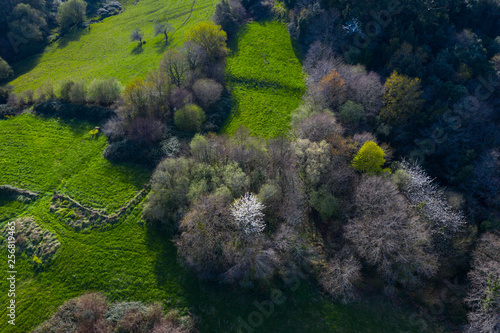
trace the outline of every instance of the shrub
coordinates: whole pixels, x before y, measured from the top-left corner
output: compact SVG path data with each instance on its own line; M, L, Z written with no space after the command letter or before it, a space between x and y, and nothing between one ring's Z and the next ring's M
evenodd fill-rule
M63 30L66 30L85 21L85 16L87 4L84 0L69 0L64 2L59 5L56 18L59 25Z
M375 142L371 141L366 141L355 156L352 162L352 167L358 171L370 174L380 174L383 172L389 172L389 169L382 169L382 167L385 162L385 153Z
M69 101L76 104L85 104L86 100L87 91L86 90L86 86L84 81L77 81L72 84L68 94Z
M119 98L122 90L121 86L118 80L111 78L106 80L100 79L94 79L91 83L88 88L88 97L89 101L93 102L99 105L105 106L109 106Z
M8 116L13 116L17 113L16 112L12 107L7 104L0 104L0 119L6 118Z
M72 87L75 83L72 79L66 79L59 83L59 97L64 100L66 101L70 101L70 99L69 95Z
M85 120L92 122L97 123L107 120L115 115L113 110L96 106L79 105L66 103L60 100L51 100L35 105L34 110L37 113L45 116L58 117L65 119L73 119L73 118Z
M181 109L175 112L174 119L175 124L180 130L188 132L198 132L201 130L201 126L205 120L205 113L201 108L194 104L188 104Z
M212 79L200 79L195 82L192 89L197 99L202 107L206 108L216 102L220 99L223 88L221 84Z
M7 79L11 77L14 73L12 69L9 65L4 59L0 57L0 82Z

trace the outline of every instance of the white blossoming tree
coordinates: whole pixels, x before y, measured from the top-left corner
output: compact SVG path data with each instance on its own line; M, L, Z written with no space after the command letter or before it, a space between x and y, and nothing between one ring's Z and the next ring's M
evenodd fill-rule
M231 207L231 212L237 224L246 235L252 235L259 234L265 229L264 215L263 211L265 207L258 199L257 196L251 193L247 193L240 198L234 201Z

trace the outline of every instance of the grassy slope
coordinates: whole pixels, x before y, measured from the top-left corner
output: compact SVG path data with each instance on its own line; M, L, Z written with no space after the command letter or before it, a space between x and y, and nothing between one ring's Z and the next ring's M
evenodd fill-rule
M168 47L183 44L185 31L194 23L210 19L216 0L159 0L141 0L134 4L127 5L125 9L121 14L105 19L102 23L92 24L90 31L80 29L69 34L46 48L43 54L33 56L13 65L17 77L10 83L18 91L37 88L47 82L57 83L65 78L82 79L88 82L95 78L117 77L124 85L137 76L144 76L150 71L157 67L163 53L167 47L162 36L154 37L153 28L156 22L163 22L168 19L176 30L172 36ZM139 28L145 33L146 44L139 49L136 42L131 42L129 37L132 30Z
M62 245L53 264L41 272L33 272L28 259L18 254L16 266L18 272L17 297L17 324L15 328L7 325L6 308L0 309L0 332L28 332L55 312L57 308L68 299L89 291L102 291L113 301L136 300L147 302L160 301L168 308L190 309L198 319L201 332L237 332L239 317L246 319L257 308L252 304L270 298L267 293L237 290L215 284L204 284L178 264L176 253L170 237L150 232L140 223L141 205L136 207L119 223L111 227L84 233L76 232L59 221L50 211L50 191L57 186L85 202L110 202L109 208L127 200L137 187L138 180L147 178L147 172L127 167L102 167L101 153L105 145L104 137L93 141L87 136L91 125L66 123L25 114L12 119L0 121L0 138L1 166L0 183L11 183L45 193L43 197L28 205L0 202L0 220L24 214L33 216L42 227L56 234ZM282 287L287 299L284 304L276 307L271 317L265 320L255 332L394 332L399 328L409 332L413 331L406 314L387 304L375 303L345 306L333 302L307 282L301 281L297 290L291 291L292 287ZM7 280L0 278L0 290L7 291ZM0 292L0 304L6 304L7 296L5 292ZM6 258L6 250L1 248L0 257ZM5 271L6 259L0 268ZM94 187L96 180L103 183Z
M228 60L228 66L229 86L232 92L236 107L224 130L228 133L232 133L241 125L248 127L253 134L269 137L278 135L289 128L291 110L296 109L305 90L304 80L301 65L295 54L287 29L283 24L276 22L253 22L244 27L239 33L233 55Z
M103 150L106 145L106 140L103 135L96 139L92 139L89 133L93 126L86 124L77 124L67 123L54 119L44 119L27 114L23 114L7 121L0 121L0 184L7 184L36 191L49 193L55 190L69 195L79 201L97 208L117 209L134 196L134 195L148 179L150 173L146 170L138 167L113 165L101 156Z

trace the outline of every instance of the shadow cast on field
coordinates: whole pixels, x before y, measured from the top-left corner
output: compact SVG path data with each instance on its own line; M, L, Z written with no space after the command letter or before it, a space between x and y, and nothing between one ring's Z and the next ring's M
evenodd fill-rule
M34 55L28 57L18 62L12 64L12 67L14 71L15 75L10 81L12 81L34 69L39 63L42 57L42 52L41 52Z
M171 41L170 41L172 37L169 37L171 38L167 41L164 40L166 39L163 39L155 43L154 46L155 49L158 54L163 54L167 48L171 45Z
M144 52L144 50L142 46L142 44L139 44L135 46L130 53L133 55L138 55Z
M87 35L91 33L90 32L89 30L84 28L80 28L76 30L74 30L62 36L58 41L58 48L62 49L66 47L70 42L78 42L81 38L83 35Z

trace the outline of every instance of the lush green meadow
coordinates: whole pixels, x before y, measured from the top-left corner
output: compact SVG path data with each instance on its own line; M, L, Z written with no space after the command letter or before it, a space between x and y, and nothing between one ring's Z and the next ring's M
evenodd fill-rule
M55 119L46 119L28 114L24 114L5 121L0 121L0 170L0 185L8 185L43 193L50 193L55 190L68 195L81 202L96 208L108 208L108 210L115 210L123 205L137 193L148 180L151 171L136 166L118 165L113 165L102 157L102 152L107 143L104 135L94 139L89 132L93 128L91 124L66 122Z
M286 131L289 127L291 113L299 104L302 95L305 91L305 84L300 62L296 54L286 27L280 22L252 22L241 29L232 48L233 52L227 63L227 68L229 83L235 105L233 112L224 129L228 133L232 133L241 125L248 127L253 134L268 137L278 135Z
M128 0L122 14L104 19L101 23L91 24L91 30L80 29L64 36L46 48L42 54L33 56L12 65L16 76L10 83L18 91L37 88L47 82L57 83L67 78L84 80L88 82L96 78L106 78L115 77L125 85L135 77L142 77L157 67L164 51L168 47L183 45L185 31L194 23L210 19L217 0L148 0L132 1ZM175 30L167 46L162 35L154 37L153 29L155 24L167 20L172 24ZM130 42L130 34L135 28L140 28L144 32L146 43L142 48L138 47L138 42Z
M7 325L6 306L0 310L0 332L28 332L50 316L68 299L90 291L102 291L113 301L161 301L166 309L175 308L193 313L201 332L239 332L240 318L246 321L256 309L255 303L269 299L270 291L256 290L243 290L222 285L202 282L178 263L176 251L171 236L148 230L141 218L142 202L130 208L126 216L114 225L84 232L76 231L61 221L51 209L52 190L62 191L87 204L113 209L127 201L147 180L150 172L127 165L110 165L100 157L106 145L104 137L93 139L88 133L92 126L24 114L8 120L0 120L1 184L9 184L41 192L41 196L30 204L4 199L0 200L0 228L8 220L20 216L32 216L41 227L55 234L62 245L53 262L41 271L34 270L28 257L18 253L16 263L17 276L16 297L16 327ZM276 306L269 318L265 317L255 332L374 332L415 331L406 313L385 302L375 301L347 306L336 303L322 294L314 283L299 279L293 284L280 287L284 294L285 302ZM0 279L0 290L8 290L7 279ZM0 304L7 304L7 292L1 292ZM0 256L6 258L7 251L2 247ZM6 259L1 270L6 271Z

